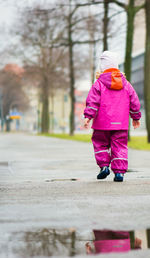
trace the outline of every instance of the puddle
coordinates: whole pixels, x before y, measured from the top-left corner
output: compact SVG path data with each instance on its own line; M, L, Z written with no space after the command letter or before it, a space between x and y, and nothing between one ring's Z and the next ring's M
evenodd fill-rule
M79 255L94 254L98 254L116 252L129 252L132 248L132 250L143 249L148 249L150 246L150 229L143 230L127 231L98 230L93 230L79 231L73 228L60 230L56 229L43 228L36 231L16 232L5 238L5 244L3 237L3 241L0 241L0 256L5 253L10 257L38 257L62 256L69 257Z
M6 161L0 161L0 167L8 167L9 163Z
M4 173L8 172L9 173L13 173L13 172L10 162L6 161L0 161L0 173Z
M74 178L69 178L71 179L65 178L67 179L61 178L59 178L57 179L45 180L45 182L53 182L57 181L55 182L60 181L78 181L80 179Z

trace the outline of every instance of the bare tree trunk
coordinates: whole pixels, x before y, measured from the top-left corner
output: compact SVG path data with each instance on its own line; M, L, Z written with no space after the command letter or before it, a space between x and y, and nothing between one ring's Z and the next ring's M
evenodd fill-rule
M148 245L148 248L150 248L150 229L147 229L146 232Z
M10 124L11 120L9 119L10 118L6 119L6 132L9 132L11 128L10 129Z
M38 133L41 132L41 124L40 117L41 119L40 112L40 101L38 101L37 114L37 129Z
M96 43L94 43L93 46L92 59L93 59L92 66L92 72L91 77L92 75L91 79L92 77L92 85L94 83L95 79L95 66L96 52Z
M131 74L132 58L132 52L133 44L134 26L134 19L135 15L134 10L134 1L136 0L130 0L128 5L127 12L127 27L126 42L125 59L125 65L124 69L126 76L126 77L129 82L131 78ZM128 141L132 140L131 139L130 134L130 129L129 129L128 134ZM130 119L129 121L129 128L130 128Z
M54 94L52 91L51 100L52 106L52 110L51 119L52 117L51 122L51 131L53 134L54 130Z
M91 80L92 85L94 81L94 65L93 50L93 44L89 44L89 50L90 62L90 66Z
M126 41L126 45L125 62L125 72L127 80L129 80L130 82L131 77L131 73L132 57L133 40L134 28L134 19L135 15L134 8L134 1L136 0L130 0L129 3L127 10L127 30Z
M74 74L73 59L73 52L72 45L70 45L69 48L70 67L70 91L71 105L70 120L70 135L73 135L74 134L75 124L74 120L75 120L74 114L75 106L74 108L75 104L74 88Z
M72 135L74 134L75 124L74 109L75 111L75 104L74 87L74 80L75 82L74 76L74 72L73 55L73 48L72 33L71 20L72 16L71 11L71 0L69 0L70 8L70 13L68 19L68 35L69 51L69 68L70 84L70 94L71 104L70 121L70 135Z
M92 43L94 44L89 44L89 50L90 62L90 66L91 80L91 84L93 84L95 80L95 66L96 50L96 43ZM92 41L94 37L93 32L91 32L89 31L90 40Z
M89 42L89 50L90 64L90 68L91 80L91 84L93 84L95 80L95 47L96 43L95 43L90 44ZM95 31L92 24L93 22L93 15L92 17L91 12L89 8L89 22L87 24L87 28L89 35L89 40L92 41L95 39L95 33L94 33Z
M62 99L62 132L65 133L65 104L64 97L65 95L63 90Z
M45 133L49 132L49 102L48 97L46 97L44 102L42 104L42 116L41 127L42 127L41 129L42 133Z
M42 88L42 107L41 122L41 129L42 133L46 133L49 132L49 98L47 80L46 81L45 79L44 84Z
M104 0L104 11L103 26L103 51L108 50L108 24L109 20L108 15L109 2L108 0Z
M148 0L146 0L145 10L146 16L146 37L145 54L145 58L144 75L145 73L144 82L144 92L145 102L146 120L146 124L148 136L148 142L150 142L150 1Z

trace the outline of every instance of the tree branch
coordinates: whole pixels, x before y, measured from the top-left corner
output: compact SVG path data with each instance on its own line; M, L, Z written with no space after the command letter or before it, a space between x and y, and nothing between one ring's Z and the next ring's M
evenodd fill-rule
M67 41L66 43L62 43L55 45L53 45L53 48L66 47L70 46L69 45L69 43Z
M77 41L73 41L72 43L73 45L78 44L93 44L103 39L99 38L99 39L93 40Z
M145 8L145 3L139 6L135 6L134 8L134 12L135 14L143 8Z
M109 3L115 3L119 6L125 9L126 10L128 5L125 4L116 0L109 0Z
M77 4L76 6L70 14L71 18L73 15L79 7Z
M108 18L111 19L117 15L124 12L124 10L120 11L116 13L115 13Z
M94 2L81 4L77 4L77 6L81 7L94 5L101 4L103 4L104 1L97 1L99 2Z
M95 40L91 40L79 41L74 41L73 40L72 45L81 44L93 44L103 39L101 38L99 38ZM65 42L67 43L62 43L55 45L53 45L54 48L58 48L63 46L67 46L68 47L69 46L69 42Z

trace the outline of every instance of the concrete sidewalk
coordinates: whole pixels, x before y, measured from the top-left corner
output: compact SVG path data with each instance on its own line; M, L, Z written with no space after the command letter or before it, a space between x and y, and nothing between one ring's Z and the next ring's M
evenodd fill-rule
M91 144L45 137L20 134L0 134L0 192L0 226L1 230L0 237L0 257L19 257L14 255L12 251L15 239L10 243L9 239L14 235L20 232L34 231L45 228L48 229L57 229L74 228L79 232L86 236L86 232L90 232L94 229L133 230L145 229L150 228L150 152L142 151L129 150L129 168L131 172L126 174L124 183L117 183L113 182L113 173L105 181L97 181L96 176L99 171L93 155L93 148ZM150 257L150 250L142 250L117 255L110 254L110 257ZM108 257L108 255L100 255L100 257ZM22 255L21 257L27 257ZM74 181L69 180L74 179Z

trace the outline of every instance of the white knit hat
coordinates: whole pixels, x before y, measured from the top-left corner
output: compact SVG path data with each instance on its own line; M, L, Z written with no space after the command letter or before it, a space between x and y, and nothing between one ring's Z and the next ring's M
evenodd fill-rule
M118 68L117 54L113 52L109 51L104 51L100 57L100 68L102 72L107 69L112 68Z

